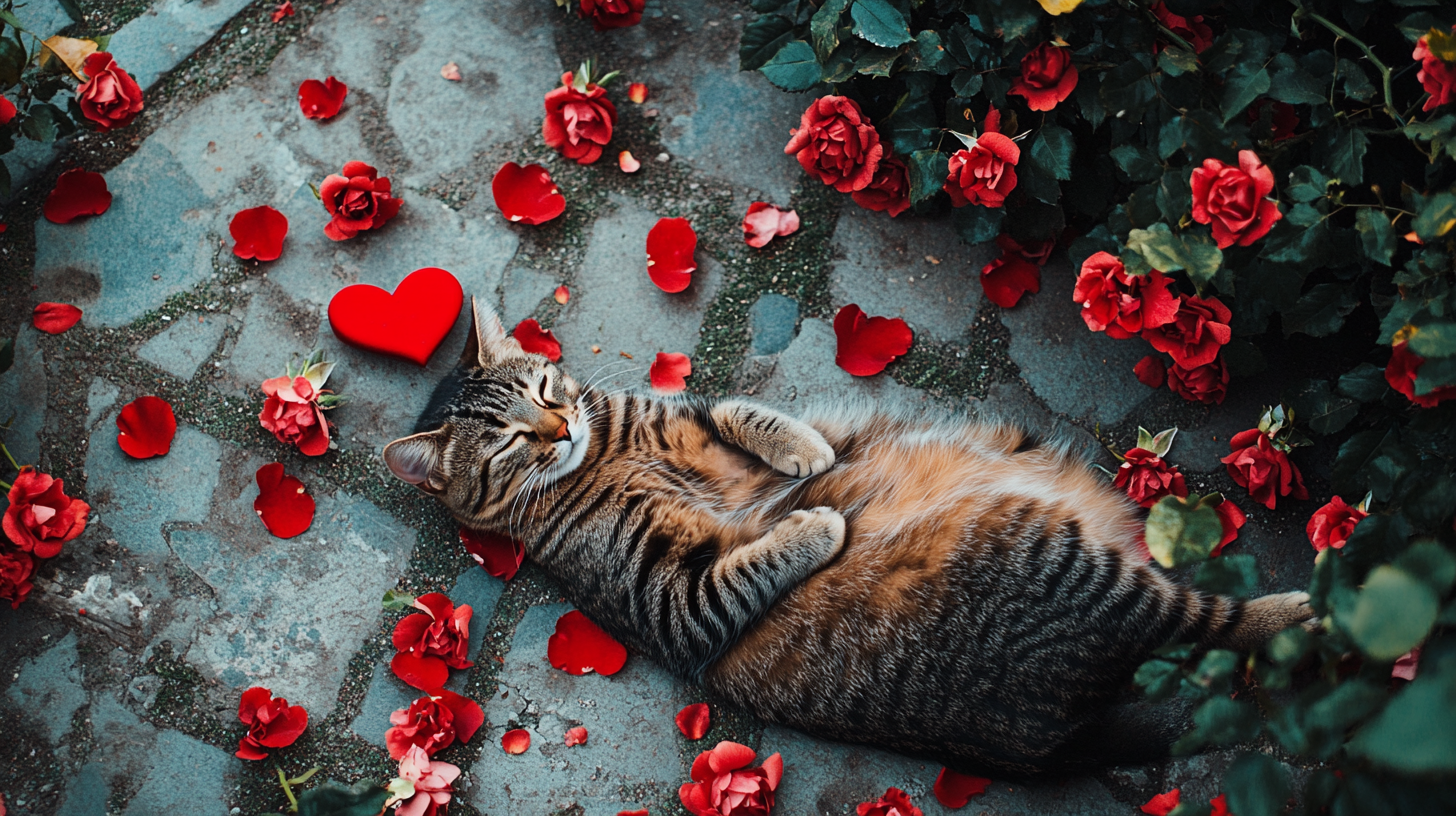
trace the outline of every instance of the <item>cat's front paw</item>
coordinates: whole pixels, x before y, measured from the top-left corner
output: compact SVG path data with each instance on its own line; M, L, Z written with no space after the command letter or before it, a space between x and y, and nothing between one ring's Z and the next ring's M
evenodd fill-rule
M775 450L767 460L769 465L779 472L793 477L804 478L822 473L832 468L835 462L835 453L833 449L818 432L806 427L806 432L787 442L779 450Z
M798 510L791 513L774 527L774 534L776 539L795 548L802 548L816 553L818 564L822 564L833 558L843 546L846 533L846 521L838 511L828 507L817 507L809 510Z

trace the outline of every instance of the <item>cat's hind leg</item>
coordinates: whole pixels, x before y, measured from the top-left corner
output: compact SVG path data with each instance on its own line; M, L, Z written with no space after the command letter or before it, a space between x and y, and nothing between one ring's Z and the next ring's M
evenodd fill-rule
M756 456L779 472L793 477L808 477L828 470L835 463L835 452L819 432L807 424L784 414L744 400L728 400L713 406L710 413L715 426L724 440Z
M1289 592L1264 596L1242 603L1238 619L1234 626L1216 638L1212 646L1241 652L1259 649L1276 634L1286 628L1297 625L1311 631L1318 627L1318 619L1313 609L1309 606L1309 595L1304 592Z

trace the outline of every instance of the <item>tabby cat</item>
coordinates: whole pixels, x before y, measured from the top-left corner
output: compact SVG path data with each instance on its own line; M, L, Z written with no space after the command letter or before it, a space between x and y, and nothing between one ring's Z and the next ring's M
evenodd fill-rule
M438 387L414 434L387 445L383 455L393 474L437 497L464 526L513 535L589 617L629 647L763 718L830 739L869 744L932 759L961 770L1020 776L1073 765L1143 761L1165 753L1185 722L1179 715L1110 705L1151 651L1172 639L1243 650L1312 615L1303 593L1272 595L1247 602L1184 588L1145 564L1137 549L1141 525L1134 505L1065 451L1014 427L844 408L797 419L739 399L715 403L606 392L578 384L542 357L524 353L491 313L478 310L460 366Z

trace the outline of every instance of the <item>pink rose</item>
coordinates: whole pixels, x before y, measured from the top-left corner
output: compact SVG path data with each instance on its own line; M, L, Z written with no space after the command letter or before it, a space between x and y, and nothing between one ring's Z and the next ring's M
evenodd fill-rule
M783 765L781 756L776 753L767 758L761 767L748 768L756 758L755 750L743 745L723 740L713 748L700 754L693 763L690 774L695 783L682 785L679 792L682 805L695 816L768 816L774 803L774 793L782 777Z
M434 761L418 746L411 746L400 762L398 773L399 777L411 783L412 794L407 797L394 796L385 806L396 805L395 816L443 816L454 791L452 784L462 772L457 766L439 761Z

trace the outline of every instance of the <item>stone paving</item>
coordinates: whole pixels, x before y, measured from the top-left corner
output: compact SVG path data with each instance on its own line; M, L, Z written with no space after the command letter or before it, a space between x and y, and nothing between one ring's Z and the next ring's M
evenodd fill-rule
M617 675L570 677L545 663L546 641L565 606L559 589L528 564L510 583L492 578L466 558L441 510L388 477L377 456L385 442L407 433L435 383L464 346L465 314L424 368L344 346L326 326L326 303L345 284L392 286L418 266L446 267L508 323L535 316L562 340L565 366L582 378L601 371L610 387L646 387L646 361L659 350L692 353L698 391L749 394L792 410L808 401L858 398L911 407L950 406L1058 430L1106 466L1105 444L1129 447L1136 426L1184 428L1172 455L1198 491L1232 487L1216 463L1227 439L1278 393L1277 375L1238 381L1243 391L1213 412L1138 385L1131 370L1146 348L1086 331L1070 298L1073 271L1060 255L1043 270L1043 290L1009 311L986 302L975 277L995 249L961 244L945 219L867 213L808 179L780 149L806 101L736 71L736 44L747 6L651 0L642 26L599 35L546 0L298 3L302 32L260 68L246 72L203 48L235 14L263 18L271 3L160 1L124 27L113 42L119 60L149 87L176 71L234 76L209 95L152 105L139 143L91 162L83 145L38 158L6 221L34 220L33 239L11 228L27 300L5 307L17 364L0 378L0 416L16 415L5 441L21 462L38 462L94 507L88 531L42 569L29 603L0 613L1 791L12 815L263 814L287 807L273 768L349 781L393 775L382 741L389 714L416 696L387 670L389 633L400 615L379 608L385 590L442 591L475 609L470 650L476 669L454 672L449 686L482 702L488 721L475 740L440 755L468 770L451 813L608 815L637 807L673 814L693 756L723 738L785 755L778 814L844 814L893 785L909 791L926 814L945 814L929 791L939 767L877 751L832 744L758 722L713 699L714 729L696 744L677 733L672 715L704 696L637 656ZM1024 786L999 782L962 812L977 814L1122 814L1175 784L1190 798L1214 796L1225 753ZM588 55L652 88L646 105L631 105L618 84L619 135L600 163L583 169L555 157L540 141L541 96ZM315 461L287 451L257 426L260 382L315 347L340 361L331 386L351 397L333 416L338 449ZM338 244L322 236L325 215L308 187L349 160L368 160L394 179L405 208L387 227ZM834 365L833 310L854 301L871 314L904 317L916 331L917 349L882 375L856 379ZM235 759L238 694L256 683L309 708L310 731L264 763ZM489 197L489 176L505 160L545 162L569 199L567 215L541 228L506 224ZM271 538L252 512L255 470L275 459L302 478L319 504L312 528L292 540ZM1252 516L1238 546L1260 555L1269 590L1303 587L1310 568L1296 518L1240 503ZM644 235L659 216L688 215L701 236L693 286L665 296L642 273ZM113 439L120 406L147 392L172 401L181 424L169 455L140 462L123 455ZM116 200L106 215L59 226L40 219L35 203L64 165L103 170ZM272 263L239 262L230 254L226 224L239 208L274 205L291 223L283 257ZM736 224L751 200L799 208L805 229L760 251L744 247ZM343 113L325 124L302 119L295 102L298 82L334 74L351 87ZM32 302L71 301L86 311L83 323L59 338L36 333L27 320ZM498 738L516 726L533 734L525 755L504 755ZM631 148L644 169L628 178L610 157ZM566 728L587 726L588 744L566 748ZM447 83L438 71L453 60L464 80ZM573 294L564 307L550 296L564 282Z

